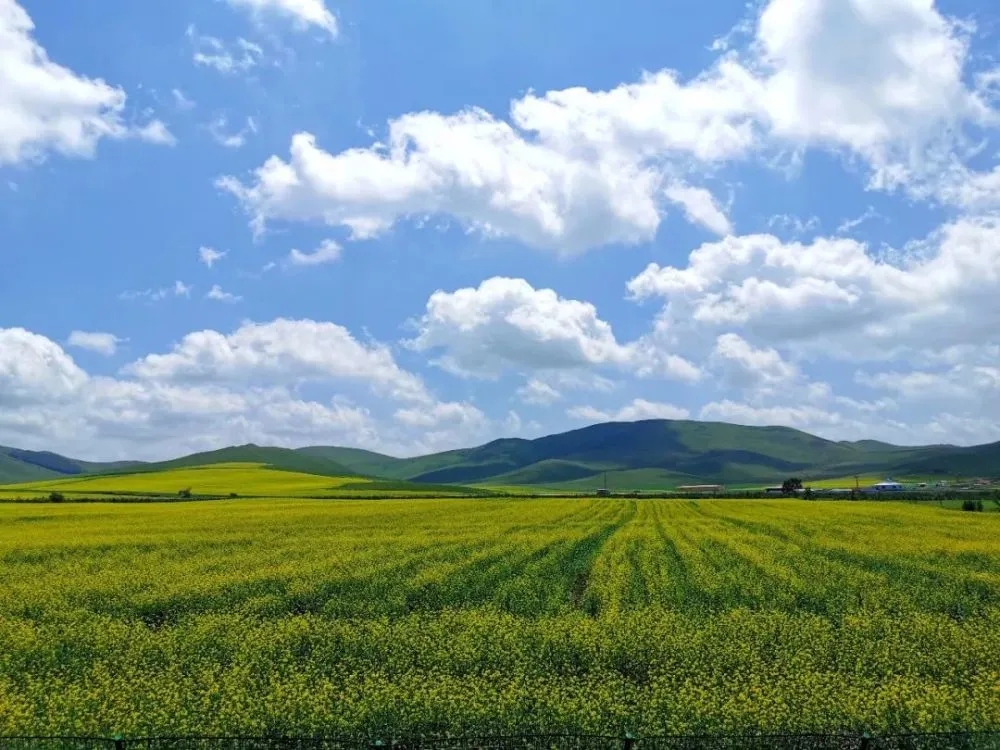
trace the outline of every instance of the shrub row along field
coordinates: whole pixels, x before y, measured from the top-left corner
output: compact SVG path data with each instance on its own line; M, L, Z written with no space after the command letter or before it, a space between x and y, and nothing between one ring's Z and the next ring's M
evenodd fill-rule
M131 735L395 735L450 732L682 732L978 729L1000 727L1000 516L896 504L753 501L495 500L323 501L289 499L176 504L0 505L0 734Z

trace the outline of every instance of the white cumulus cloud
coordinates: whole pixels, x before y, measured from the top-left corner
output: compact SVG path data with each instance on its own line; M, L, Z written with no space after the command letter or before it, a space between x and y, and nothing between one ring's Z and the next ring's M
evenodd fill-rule
M407 343L413 349L423 352L440 352L437 363L454 374L490 378L509 370L526 372L611 367L647 376L666 376L689 380L697 369L677 355L662 351L646 341L623 344L617 340L610 325L599 317L595 307L587 302L562 298L552 289L536 289L523 279L496 277L483 281L477 288L464 288L451 292L437 291L429 298L425 314L416 323L418 335Z
M123 90L98 78L87 78L53 61L33 37L34 25L25 9L13 0L0 0L0 143L0 165L41 158L50 151L77 157L91 157L101 139L135 138L161 144L170 144L175 141L166 126L155 120L140 126L127 125L124 118L127 96Z
M692 252L685 267L651 265L629 282L628 289L635 298L662 297L667 303L659 322L678 335L702 338L706 331L753 330L754 341L770 347L792 346L802 354L817 357L874 360L941 352L956 344L983 345L992 342L1000 317L995 291L1000 279L1000 219L990 216L962 218L947 224L907 250L877 254L856 239L819 237L810 243L784 242L771 235L738 236L703 245Z
M645 74L640 81L597 92L580 87L528 94L512 102L507 120L473 106L452 114L424 110L391 119L385 140L335 153L324 150L308 131L292 136L288 159L272 155L246 183L231 175L218 181L241 200L259 231L271 220L312 221L345 227L358 236L372 236L411 216L444 215L485 234L511 236L529 245L568 254L612 243L635 244L654 238L667 203L679 203L690 220L722 235L733 228L707 189L689 183L699 171L770 150L825 149L857 156L868 167L870 184L877 188L905 187L918 195L934 195L967 203L994 199L993 176L969 172L964 163L965 130L996 125L998 117L985 93L964 83L969 49L960 25L944 17L928 0L770 0L756 20L753 43L743 52L728 52L700 74L684 82L672 70Z

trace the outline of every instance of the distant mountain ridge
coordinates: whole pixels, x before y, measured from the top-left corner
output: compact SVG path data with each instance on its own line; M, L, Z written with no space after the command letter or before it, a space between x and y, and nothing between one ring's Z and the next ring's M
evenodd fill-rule
M776 482L792 474L814 479L872 473L905 476L1000 476L1000 443L968 447L944 445L901 447L874 440L830 441L789 427L759 427L681 420L646 420L635 422L610 422L530 440L516 438L500 439L480 446L409 458L397 458L361 449L332 446L316 446L294 449L248 445L230 447L153 463L131 462L96 463L80 461L49 452L0 447L0 484L93 473L138 472L234 462L259 463L273 468L327 476L363 476L428 484L476 484L593 487L608 474L609 480L637 489L701 483L746 484Z
M813 479L875 473L909 475L1000 475L1000 443L966 448L951 446L902 447L872 440L834 442L789 427L761 427L683 420L647 420L635 422L609 422L535 439L501 439L476 447L405 459L364 452L363 465L372 474L417 482L555 485L597 483L607 471L609 478L636 489L685 483L717 483L744 484L777 482L795 473ZM345 449L313 447L302 449L315 456L325 456L360 470Z

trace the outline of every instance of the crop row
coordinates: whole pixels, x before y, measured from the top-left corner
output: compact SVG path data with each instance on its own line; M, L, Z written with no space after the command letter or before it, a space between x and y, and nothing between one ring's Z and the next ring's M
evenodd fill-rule
M1000 727L1000 517L899 504L863 503L624 501L591 500L221 501L212 504L0 506L0 734L411 734L421 732L639 731L647 734L704 731L938 730Z

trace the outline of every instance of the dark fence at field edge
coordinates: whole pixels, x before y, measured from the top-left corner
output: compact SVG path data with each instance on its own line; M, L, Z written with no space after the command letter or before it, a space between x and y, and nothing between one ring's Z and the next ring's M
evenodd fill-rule
M907 734L872 736L864 734L708 735L635 737L631 736L569 735L537 735L393 739L382 741L328 738L180 737L113 738L95 737L0 737L0 750L691 750L1000 750L1000 731L994 732Z

